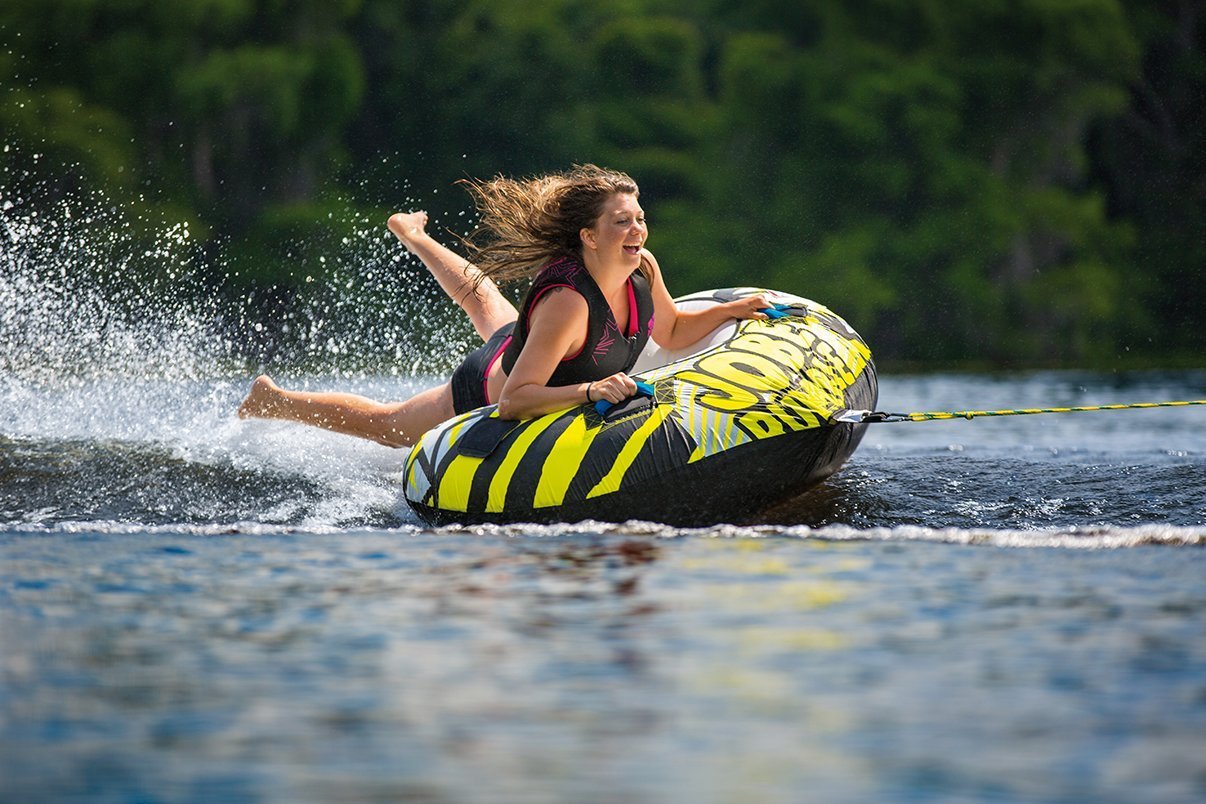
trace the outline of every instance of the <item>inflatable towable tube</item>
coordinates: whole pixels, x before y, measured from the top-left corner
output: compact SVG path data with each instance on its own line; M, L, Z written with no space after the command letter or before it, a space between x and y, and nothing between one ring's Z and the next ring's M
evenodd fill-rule
M873 409L877 398L877 378L868 346L840 317L815 302L782 293L747 287L700 292L676 301L681 309L692 310L761 292L776 305L769 320L730 321L690 348L671 353L650 342L631 375L642 383L644 393L611 408L587 404L524 421L501 421L495 404L462 414L426 432L408 455L404 470L404 495L416 513L431 524L643 519L684 526L746 521L755 513L796 496L837 470L858 444L866 425L829 422L829 416L843 409Z

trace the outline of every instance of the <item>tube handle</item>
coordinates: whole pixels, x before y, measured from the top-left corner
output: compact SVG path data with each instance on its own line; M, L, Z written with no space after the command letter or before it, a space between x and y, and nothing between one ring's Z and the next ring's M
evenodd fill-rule
M653 398L655 394L653 385L643 381L636 381L637 389L635 394L631 398L642 396ZM613 403L608 400L598 400L594 405L597 413L601 416L605 416L612 408L621 403Z

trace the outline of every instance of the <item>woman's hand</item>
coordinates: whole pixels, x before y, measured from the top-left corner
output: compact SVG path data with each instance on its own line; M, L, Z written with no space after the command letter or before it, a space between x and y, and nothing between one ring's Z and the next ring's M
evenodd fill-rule
M769 317L760 310L774 306L762 294L756 295L740 299L721 305L732 318L741 319L765 319Z
M587 385L589 401L594 402L605 400L614 404L621 402L637 394L637 386L635 381L622 371Z
M410 248L411 243L416 239L426 234L424 230L429 217L423 210L405 213L396 213L390 216L387 222L388 227L403 244Z

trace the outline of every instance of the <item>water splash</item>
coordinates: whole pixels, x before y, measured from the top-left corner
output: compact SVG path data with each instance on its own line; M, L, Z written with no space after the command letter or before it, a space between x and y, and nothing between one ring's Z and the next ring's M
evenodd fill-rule
M293 244L285 255L292 267L274 282L250 281L243 275L250 257L226 256L223 244L198 245L187 221L172 221L148 212L145 196L121 205L97 191L42 201L37 184L23 195L0 183L0 371L23 381L49 384L80 377L197 378L258 368L350 377L377 374L412 376L444 372L471 343L471 328L428 275L371 214L346 205L339 215L330 211L328 236Z
M431 384L468 345L472 330L424 271L370 214L348 209L337 227L341 237L295 245L295 275L272 295L253 289L239 273L240 261L194 236L188 223L153 214L144 197L118 203L101 192L67 193L12 174L14 161L8 160L0 178L0 461L7 475L0 491L0 519L11 522L117 521L147 524L261 522L315 526L396 523L391 476L403 456L367 443L279 423L239 421L233 414L253 374L267 370L291 385L344 390L384 399L404 398Z
M58 201L48 209L39 209L25 199L4 196L0 226L4 249L0 259L0 369L8 379L30 384L54 384L96 376L154 377L175 376L200 377L229 352L229 342L214 338L209 325L213 315L200 300L187 300L183 294L193 259L187 224L167 227L152 246L136 253L138 244L129 229L130 223L99 207L97 199ZM147 273L147 260L162 267L161 272Z

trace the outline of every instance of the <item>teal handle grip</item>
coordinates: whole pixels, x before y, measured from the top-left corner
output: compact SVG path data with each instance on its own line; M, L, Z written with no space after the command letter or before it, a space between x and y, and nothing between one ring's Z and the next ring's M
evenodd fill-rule
M641 381L637 381L637 390L634 396L641 396L654 397L654 387L649 383ZM595 404L595 409L599 415L603 416L614 407L618 403L613 403L607 400L598 400Z

